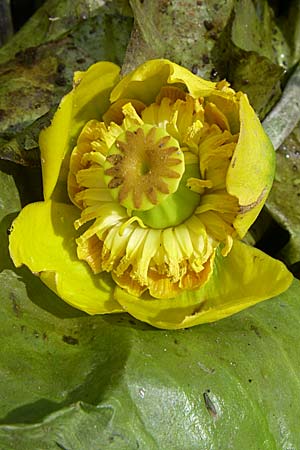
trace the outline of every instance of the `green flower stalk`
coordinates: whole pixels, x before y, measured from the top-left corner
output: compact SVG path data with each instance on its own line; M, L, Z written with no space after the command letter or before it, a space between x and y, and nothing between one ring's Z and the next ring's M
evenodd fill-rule
M45 201L25 206L13 224L10 239L10 254L16 266L25 264L65 301L89 314L126 312L157 327L175 329L220 319L282 292L291 284L292 277L283 264L241 241L263 206L272 185L275 167L274 150L245 94L234 92L225 81L214 83L202 79L168 60L155 60L147 62L120 80L118 67L109 62L98 62L83 73L75 73L73 90L63 98L50 127L40 134L44 193Z

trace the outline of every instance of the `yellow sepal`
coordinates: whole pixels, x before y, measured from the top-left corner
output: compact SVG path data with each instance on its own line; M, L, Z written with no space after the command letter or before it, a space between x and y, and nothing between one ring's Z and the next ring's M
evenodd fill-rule
M62 100L53 118L51 125L40 133L39 143L41 151L41 157L43 177L44 198L47 200L51 198L60 201L67 201L67 196L66 183L69 166L69 156L76 143L76 139L80 131L88 120L93 119L100 119L109 106L109 97L112 89L119 80L119 67L112 63L108 62L98 62L90 67L86 72L77 72L74 76L74 88Z
M34 273L40 275L41 279L61 298L73 306L90 314L119 312L123 309L112 297L114 283L109 274L93 275L86 263L79 260L76 253L75 232L73 223L78 215L78 209L74 206L51 201L28 204L20 213L13 223L11 230L9 250L14 263L18 267L24 264Z
M256 218L264 204L272 185L275 172L275 153L272 145L259 120L244 94L239 94L240 116L240 135L227 173L226 184L228 193L238 198L240 209L239 214L234 222L234 226L240 237L244 236L249 228Z
M149 104L154 101L162 86L169 84L178 84L186 87L189 93L195 98L204 96L205 97L215 93L225 97L227 92L232 92L228 87L224 86L223 90L219 90L216 83L204 80L193 74L187 69L165 59L156 59L147 61L122 79L114 89L111 95L111 102L114 102L120 98L132 98L137 99L147 104Z

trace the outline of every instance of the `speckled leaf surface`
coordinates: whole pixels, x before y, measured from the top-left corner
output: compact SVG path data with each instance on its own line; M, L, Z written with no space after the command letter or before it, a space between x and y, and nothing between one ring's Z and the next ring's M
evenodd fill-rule
M291 234L288 242L281 251L280 255L287 264L294 264L300 261L300 210L299 206L300 198L300 124L298 123L294 130L283 143L279 148L277 152L277 170L275 179L271 193L267 202L267 209L278 223Z
M242 450L271 449L292 449L300 447L300 434L298 425L300 385L299 326L300 312L299 301L300 289L299 282L295 281L289 290L277 298L267 301L233 317L211 324L173 332L154 329L125 315L101 316L88 316L66 305L41 283L39 279L24 269L14 269L7 253L7 229L21 202L13 176L20 181L20 177L6 165L0 177L1 197L1 266L0 281L1 285L0 388L0 449L7 450L55 449L59 448L76 450L101 449L213 449L225 448Z
M268 1L260 0L255 2L251 0L232 1L203 1L197 2L190 0L172 2L161 0L140 2L136 0L130 0L135 19L135 26L127 51L123 71L127 72L140 63L150 58L165 57L181 64L203 77L214 81L225 78L230 81L235 90L241 90L247 93L251 103L262 119L278 99L281 92L280 83L284 78L285 69L292 67L299 58L299 49L296 44L298 29L292 15L282 18L282 11L274 11ZM297 15L297 7L290 5L290 11ZM283 32L281 22L285 24Z
M74 71L85 70L97 60L109 60L121 65L132 26L129 7L125 8L126 2L87 2L83 1L69 2L56 2L49 0L0 51L0 97L0 158L26 165L38 165L40 156L37 143L40 130L45 127L52 117L53 110L58 104L62 96L71 89Z
M36 47L42 44L56 40L61 38L84 23L89 24L90 20L102 14L115 14L115 16L130 17L132 14L127 0L47 0L39 3L42 5L17 33L7 43L1 50L0 55L0 62L2 63L13 58L16 52L21 51L29 47ZM92 46L97 50L97 38L103 31L103 27L100 26L98 31L99 35L91 42L85 42L85 45ZM88 41L84 35L85 31L85 26L84 26L82 40ZM124 29L119 31L122 35ZM94 31L96 31L94 23Z
M204 2L199 2L191 0L177 1L173 2L160 0L141 2L137 0L130 0L135 19L135 27L126 56L124 71L129 71L138 64L150 58L166 57L188 68L204 78L208 79L214 66L214 61L211 60L211 54L222 31L228 22L234 5L234 0L215 2L210 1Z

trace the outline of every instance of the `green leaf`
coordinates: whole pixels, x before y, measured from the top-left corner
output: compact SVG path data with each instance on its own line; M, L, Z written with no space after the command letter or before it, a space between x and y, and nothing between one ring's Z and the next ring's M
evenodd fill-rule
M176 2L167 2L163 0L157 0L150 2L141 2L137 0L130 0L136 22L126 54L123 70L125 74L147 59L161 57L168 58L188 68L202 77L214 81L225 78L230 81L234 89L248 93L250 102L262 119L280 97L281 91L280 83L283 79L286 68L292 67L296 58L295 37L289 39L281 30L280 15L276 16L267 0L245 0L214 3L207 1L196 2L191 0ZM291 58L292 48L294 53Z
M165 57L186 67L204 78L209 79L211 72L215 66L211 56L213 50L222 32L230 18L235 1L231 0L220 4L215 7L208 1L198 2L191 0L187 0L179 2L172 2L161 0L157 0L146 2L141 2L137 0L130 0L135 20L135 28L127 50L123 71L128 72L147 59Z
M278 65L273 63L267 58L255 52L246 52L236 47L232 46L231 53L229 57L231 61L227 77L231 82L233 88L237 91L242 91L248 95L250 103L261 119L265 116L279 99L281 94L280 81L284 73L284 69Z
M271 215L283 228L289 232L290 238L288 242L280 252L278 256L285 261L285 263L291 265L300 261L300 213L299 209L300 189L300 121L291 134L285 140L276 153L277 163L277 167L275 179L271 192L266 204L266 208Z
M125 315L89 316L66 305L26 269L14 269L7 253L7 229L20 204L19 192L14 182L14 176L21 185L21 173L16 174L7 164L0 174L1 209L0 224L1 304L0 324L2 332L0 338L0 447L6 450L59 449L85 450L94 449L191 449L196 448L200 450L227 448L246 450L300 449L299 414L300 376L299 326L300 314L300 285L296 280L289 290L277 298L267 301L234 316L215 323L178 331L156 330Z
M16 53L21 51L30 47L36 47L43 44L60 39L68 34L72 30L76 30L77 26L82 26L84 31L81 40L85 40L84 45L91 47L97 48L97 41L99 37L105 33L105 29L109 22L99 23L99 29L96 28L97 22L92 21L102 15L114 15L113 22L117 23L122 18L131 17L132 13L127 0L105 0L101 1L97 0L46 0L43 4L21 29L0 51L0 64L13 58ZM113 32L114 39L119 39L122 46L126 43L122 39L126 34L126 27L124 23L120 31L121 36L117 36L115 29ZM87 32L93 35L93 39L82 39L88 37ZM106 39L113 47L113 40Z
M88 2L76 0L75 2L51 1L49 0L11 41L5 47L0 50L0 61L13 53L14 57L0 66L0 158L26 165L39 165L38 134L51 118L53 109L55 109L63 95L72 88L73 72L85 70L96 61L101 60L113 61L121 65L132 26L132 18L121 14L119 5L108 1L107 5L97 2ZM55 34L51 26L48 34L42 27L46 17L49 28L49 20L47 14L56 19L53 23ZM22 43L22 50L17 50Z
M299 61L300 55L300 5L298 0L292 0L288 3L283 4L278 2L278 4L273 6L276 14L276 5L281 13L277 20L279 29L281 29L284 37L285 42L282 46L282 52L279 53L280 57L286 62L288 67L292 67ZM281 42L277 43L278 36L275 35L275 45L279 47Z
M252 0L239 0L235 6L235 15L232 26L231 34L233 43L243 50L250 52L256 52L272 61L276 58L276 50L272 44L272 31L273 26L270 8L265 0L259 0L254 3Z

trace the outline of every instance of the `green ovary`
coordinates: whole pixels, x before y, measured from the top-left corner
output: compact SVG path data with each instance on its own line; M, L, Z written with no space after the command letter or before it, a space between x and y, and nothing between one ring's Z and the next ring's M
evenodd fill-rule
M197 164L188 164L186 167L176 192L170 195L158 205L146 211L133 210L132 214L142 219L143 223L147 226L156 229L162 229L176 226L183 222L191 216L199 204L200 200L200 194L192 191L187 187L187 182L189 178L195 177L199 178L199 168Z
M109 150L104 166L104 180L113 198L121 205L127 208L127 210L146 211L162 203L177 191L185 169L184 156L178 142L164 130L158 127L144 124L140 126L131 127L121 134Z
M127 208L130 215L138 217L143 220L144 225L156 229L162 229L178 225L190 217L199 203L200 195L190 190L187 186L188 178L199 178L199 164L185 164L184 153L180 148L178 141L172 137L163 129L155 126L144 124L143 126L132 127L121 134L109 150L104 167L104 180L113 198L121 205Z

